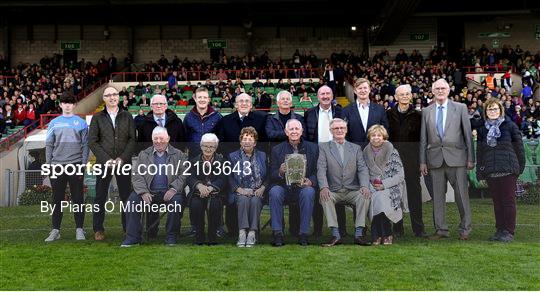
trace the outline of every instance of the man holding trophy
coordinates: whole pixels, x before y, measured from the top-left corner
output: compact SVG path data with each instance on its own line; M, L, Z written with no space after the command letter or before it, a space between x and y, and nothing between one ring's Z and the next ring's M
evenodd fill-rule
M288 140L281 143L272 148L271 159L271 178L272 186L269 192L269 202L271 214L271 224L274 236L273 246L283 246L283 207L284 203L298 202L300 209L300 223L299 244L303 246L308 246L308 235L310 231L310 221L312 216L317 185L317 161L319 153L317 144L303 140L302 137L303 130L301 122L295 119L290 119L286 122L285 131Z

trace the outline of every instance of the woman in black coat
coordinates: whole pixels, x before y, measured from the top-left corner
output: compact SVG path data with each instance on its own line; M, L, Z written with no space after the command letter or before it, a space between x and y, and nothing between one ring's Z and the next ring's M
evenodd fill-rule
M513 241L516 217L516 201L515 197L517 177L524 171L525 163L525 157L521 133L516 124L505 115L503 106L497 98L491 98L485 104L484 118L485 118L484 126L478 128L477 151L477 176L479 180L485 179L488 185L489 190L493 200L497 232L489 239L505 242Z

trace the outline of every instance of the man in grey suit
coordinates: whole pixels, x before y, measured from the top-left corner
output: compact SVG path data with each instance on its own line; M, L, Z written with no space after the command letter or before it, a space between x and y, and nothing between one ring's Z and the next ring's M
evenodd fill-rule
M320 188L320 201L327 221L327 225L331 228L332 236L331 240L322 246L334 246L342 243L337 220L335 204L341 202L355 205L356 209L355 234L355 243L361 245L371 245L363 233L365 225L365 220L370 201L369 180L369 172L363 158L362 150L360 146L345 140L347 132L347 122L339 118L334 118L330 123L330 129L333 137L332 141L319 144L319 156L317 166L317 177Z
M142 241L141 232L141 212L157 212L161 210L167 211L166 234L165 245L176 245L180 227L183 199L182 193L186 184L186 179L184 162L188 160L187 155L169 144L170 138L166 128L157 125L152 132L152 139L153 145L139 153L132 180L133 190L127 201L126 207L126 237L120 247L130 247L138 244Z
M461 221L459 226L460 240L468 240L471 229L471 215L468 190L467 169L472 169L474 165L471 128L466 105L448 100L449 91L449 84L442 78L432 84L432 91L435 97L435 103L423 110L421 126L420 155L420 173L425 176L430 170L433 184L433 201L434 221L436 232L430 239L439 239L449 237L449 233L445 218L445 198L447 182L451 184L455 191L455 198L460 215Z

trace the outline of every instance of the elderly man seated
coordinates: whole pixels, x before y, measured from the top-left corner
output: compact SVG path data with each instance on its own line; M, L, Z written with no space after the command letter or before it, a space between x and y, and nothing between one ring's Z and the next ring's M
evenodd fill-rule
M289 119L285 125L285 130L288 140L281 143L273 147L270 160L271 168L271 180L273 185L269 192L269 201L271 216L271 223L274 235L274 240L273 245L278 247L283 245L283 207L285 200L298 202L300 207L300 225L299 244L303 246L308 245L308 236L310 229L310 222L313 211L315 197L317 184L317 173L316 166L319 153L317 144L302 140L302 134L303 130L301 122L295 119ZM285 163L286 157L290 154L303 154L306 162L305 174L299 183L288 183L285 177L287 168Z
M170 245L176 245L180 227L182 196L180 194L184 188L186 183L186 177L183 175L184 171L184 163L187 159L187 156L179 150L169 145L170 138L165 128L157 125L152 132L152 146L140 152L138 156L138 162L134 169L132 178L133 190L125 206L126 218L126 237L121 246L126 247L137 245L141 242L141 211L168 211L166 226L166 237L165 244Z

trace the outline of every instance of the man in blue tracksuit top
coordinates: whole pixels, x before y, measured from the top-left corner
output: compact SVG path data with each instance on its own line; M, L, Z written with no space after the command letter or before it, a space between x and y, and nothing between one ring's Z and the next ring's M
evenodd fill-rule
M65 199L66 188L68 183L73 204L73 208L76 227L76 240L85 240L85 235L83 229L84 218L83 197L83 175L73 175L72 170L74 169L78 171L77 166L81 164L86 164L88 160L89 149L87 144L88 136L88 126L85 120L75 115L74 110L76 103L76 98L71 94L66 94L61 97L60 104L62 111L62 115L54 119L49 123L46 138L46 165L62 165L66 171L56 176L56 178L51 177L51 183L53 194L52 230L44 242L50 242L60 239L60 227L63 214L61 204Z

